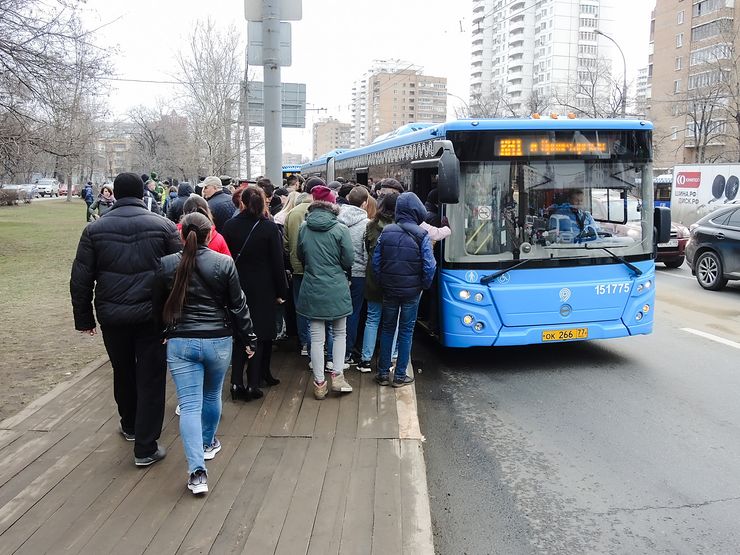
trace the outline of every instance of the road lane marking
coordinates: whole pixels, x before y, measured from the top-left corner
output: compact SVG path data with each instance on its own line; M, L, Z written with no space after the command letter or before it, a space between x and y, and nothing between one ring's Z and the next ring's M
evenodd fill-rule
M661 276L668 276L678 278L686 279L694 281L696 279L695 277L677 274L666 272L656 272L656 275Z
M681 330L716 342L732 347L736 349L740 349L740 343L735 342L731 340L720 337L709 333L696 330L689 328L681 328Z

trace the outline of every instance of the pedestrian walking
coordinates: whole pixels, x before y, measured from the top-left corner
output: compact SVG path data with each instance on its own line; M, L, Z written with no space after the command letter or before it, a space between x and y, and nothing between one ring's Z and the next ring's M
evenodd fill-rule
M325 182L319 177L311 177L304 184L305 197L297 199L297 205L286 215L285 222L283 242L286 252L289 256L293 279L293 290L294 302L297 307L304 274L304 268L298 256L298 239L301 226L305 220L308 208L313 201L311 194L313 187L320 185L325 186ZM308 320L297 312L297 332L299 340L300 355L308 356L308 348L311 341Z
M288 293L280 233L276 224L269 219L264 191L257 186L247 186L242 191L241 212L226 222L224 229L224 237L233 255L242 288L245 293L257 339L254 356L248 361L246 388L244 384L244 368L246 360L240 338L235 336L235 346L232 357L231 391L232 399L248 401L264 396L259 386L262 379L268 386L279 385L279 380L273 377L270 367L273 341L276 335L276 306L283 303Z
M156 192L157 183L151 178L146 181L143 200L147 209L156 214L161 215L163 214L159 200L159 197Z
M101 328L104 343L113 369L114 395L120 417L120 432L126 440L134 442L134 457L136 466L147 466L165 457L165 448L158 445L164 415L166 362L164 345L152 311L152 281L161 257L181 250L181 243L175 224L148 211L143 202L144 184L137 174L123 173L116 177L114 185L117 201L106 215L83 229L71 271L70 287L75 329L91 335L96 335L96 315Z
M380 353L376 381L381 385L389 385L393 336L398 321L398 355L392 383L393 387L400 387L413 383L414 379L406 373L409 361L415 323L422 290L429 288L434 277L436 266L431 241L426 231L420 227L428 213L421 201L413 192L405 192L398 197L395 210L395 223L385 226L378 240L373 256L373 270L382 290L382 327Z
M188 465L188 487L194 495L208 492L206 461L214 458L222 446L216 435L222 411L221 391L232 353L232 335L238 336L246 357L252 356L254 343L249 309L232 259L206 247L213 232L213 222L201 213L193 212L184 215L181 220L184 245L182 252L163 257L155 276L153 290L154 312L162 326L166 340L167 363L176 387L180 410L179 428Z
M364 239L367 225L369 221L366 210L369 194L363 186L356 186L347 194L347 204L340 206L338 220L348 227L353 245L354 258L351 270L350 291L352 302L352 312L347 321L347 343L345 361L351 364L357 364L358 360L354 353L360 316L364 302L363 294L364 290L367 261L367 252L364 245Z
M91 216L93 220L96 220L111 210L116 200L114 196L113 189L107 185L103 185L97 199L90 205L89 210Z
M182 209L183 215L196 212L200 213L207 217L213 223L213 218L206 200L197 195L193 195L184 202ZM210 249L225 255L231 256L230 250L224 238L216 229L214 223L211 235L207 246ZM181 230L183 224L177 223L178 230Z
M229 219L235 215L236 211L231 199L231 192L224 188L221 178L214 176L210 176L205 178L202 185L202 195L208 202L214 221L217 231L223 234L224 225Z
M195 192L192 186L189 182L182 182L178 185L177 192L177 197L170 202L167 211L167 217L174 222L178 223L183 211L184 202Z
M317 399L325 398L329 390L324 375L324 347L327 321L332 324L333 350L333 367L331 385L332 391L347 393L353 390L344 377L343 365L346 349L346 319L353 311L347 275L351 270L354 259L352 240L348 228L338 220L339 210L334 192L322 185L312 187L313 202L309 206L305 224L300 229L297 248L297 257L303 265L304 274L296 307L297 313L309 320L311 340L310 353L312 370L314 375L314 394Z
M86 204L86 221L89 222L93 219L90 208L94 201L94 197L92 183L88 181L82 191L80 195Z

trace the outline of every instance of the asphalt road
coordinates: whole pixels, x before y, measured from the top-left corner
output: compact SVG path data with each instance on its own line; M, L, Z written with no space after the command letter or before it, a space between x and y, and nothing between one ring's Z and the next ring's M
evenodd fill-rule
M481 350L442 350L428 340L416 340L413 357L422 363L416 387L425 451L436 547L440 554L597 553L736 553L740 552L740 286L739 282L718 293L701 290L685 266L677 270L660 270L657 280L658 296L655 332L650 336L603 341Z

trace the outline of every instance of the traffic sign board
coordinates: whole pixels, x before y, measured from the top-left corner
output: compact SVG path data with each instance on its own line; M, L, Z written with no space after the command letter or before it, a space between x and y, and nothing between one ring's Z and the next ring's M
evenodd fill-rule
M248 32L247 57L249 65L259 66L264 65L263 56L263 23L260 21L248 21ZM292 62L291 47L291 24L287 22L280 22L279 43L279 65L283 67L290 66Z
M278 4L279 20L284 21L297 21L302 19L302 0L271 0ZM245 0L245 19L249 21L263 21L263 0Z

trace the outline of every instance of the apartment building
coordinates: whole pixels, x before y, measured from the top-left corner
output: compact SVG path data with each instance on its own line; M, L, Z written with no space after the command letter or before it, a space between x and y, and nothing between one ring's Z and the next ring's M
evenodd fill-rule
M734 161L738 160L737 128L731 108L735 100L733 90L737 90L738 78L736 47L738 28L735 13L734 0L703 0L690 2L682 0L658 0L652 14L648 74L650 97L648 101L650 119L655 123L655 164L657 169L664 170L681 163Z
M473 107L485 98L501 98L500 116L527 115L534 111L556 110L564 103L585 108L591 100L583 95L584 85L593 80L595 75L609 72L621 82L621 58L610 40L596 32L611 36L614 24L614 12L618 0L473 0L470 103ZM603 77L600 82L600 92L607 97L610 84ZM619 71L611 72L615 55L619 57Z
M352 124L341 122L334 118L324 118L313 124L313 160L324 154L333 150L341 148L350 148L351 142Z
M408 123L419 122L440 123L446 121L447 103L447 78L425 75L422 68L409 63L396 60L374 62L373 66L354 84L352 91L352 114L351 147L359 147L370 143L377 137Z

